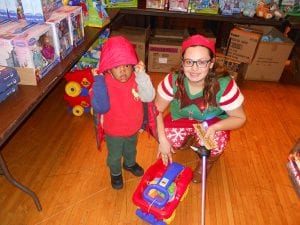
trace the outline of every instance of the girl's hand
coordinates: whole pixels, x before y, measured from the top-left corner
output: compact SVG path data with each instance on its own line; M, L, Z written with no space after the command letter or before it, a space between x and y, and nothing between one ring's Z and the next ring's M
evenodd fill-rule
M168 166L168 163L172 163L172 153L175 153L174 149L172 147L168 141L168 140L164 139L166 140L160 140L160 142L158 148L158 153L157 158L161 157L162 160L164 165Z
M205 138L211 138L209 139L214 140L214 137L217 130L215 125L210 125L212 126L209 126L206 130Z

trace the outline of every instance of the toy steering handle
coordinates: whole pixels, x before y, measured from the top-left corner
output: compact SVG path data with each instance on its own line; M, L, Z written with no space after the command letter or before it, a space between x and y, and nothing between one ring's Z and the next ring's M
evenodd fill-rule
M157 184L151 184L149 185L148 185L143 194L144 199L155 206L159 208L160 208L164 207L167 202L168 202L169 198L169 194L166 188L163 187ZM161 200L159 200L154 197L154 198L147 194L153 189L156 190L164 195L164 198L161 198Z
M143 196L145 200L159 208L161 208L165 206L165 205L169 200L169 194L168 189L169 187L175 179L181 172L184 168L183 166L177 163L172 163L167 169L166 171L156 184L152 184L148 185L143 193ZM152 190L156 190L164 195L164 197L159 199L149 196L148 193Z

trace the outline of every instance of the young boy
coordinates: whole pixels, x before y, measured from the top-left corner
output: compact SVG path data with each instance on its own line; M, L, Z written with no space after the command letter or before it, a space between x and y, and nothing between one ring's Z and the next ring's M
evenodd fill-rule
M114 189L121 189L123 186L123 182L121 162L123 158L123 168L136 176L141 176L145 173L143 169L136 161L137 132L141 129L144 115L143 102L151 102L155 96L155 90L149 77L145 72L145 66L143 62L138 62L135 50L130 42L122 36L116 36L108 39L105 43L102 49L99 65L95 75L95 81L92 88L91 101L94 112L102 114L101 123L105 136L106 143L108 151L107 164L110 170L111 180L111 184Z

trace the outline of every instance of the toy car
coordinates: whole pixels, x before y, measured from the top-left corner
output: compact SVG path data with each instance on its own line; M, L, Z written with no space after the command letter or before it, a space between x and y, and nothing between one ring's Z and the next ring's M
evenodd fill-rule
M65 79L67 82L65 88L65 93L64 98L68 103L72 112L75 116L80 116L85 112L90 112L91 108L90 98L89 94L89 90L91 87L94 81L94 80L91 67L86 69L73 71L68 73L65 75Z
M132 198L135 205L139 207L136 211L136 213L140 218L149 223L155 225L163 225L168 224L174 219L175 215L175 210L179 203L184 197L188 191L188 187L190 182L192 178L192 172L191 168L184 166L174 162L167 166L163 165L162 161L160 158L156 163L151 166L145 173L143 177L135 191Z

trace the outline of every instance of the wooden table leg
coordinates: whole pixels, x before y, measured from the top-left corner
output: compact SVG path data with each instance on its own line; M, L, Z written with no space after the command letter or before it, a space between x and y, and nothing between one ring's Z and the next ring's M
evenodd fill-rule
M39 212L40 210L41 212L42 208L41 204L36 194L27 187L23 185L17 181L13 178L8 170L7 166L1 153L0 151L0 174L5 176L8 181L13 185L20 189L26 193L31 196L34 201L35 204Z

